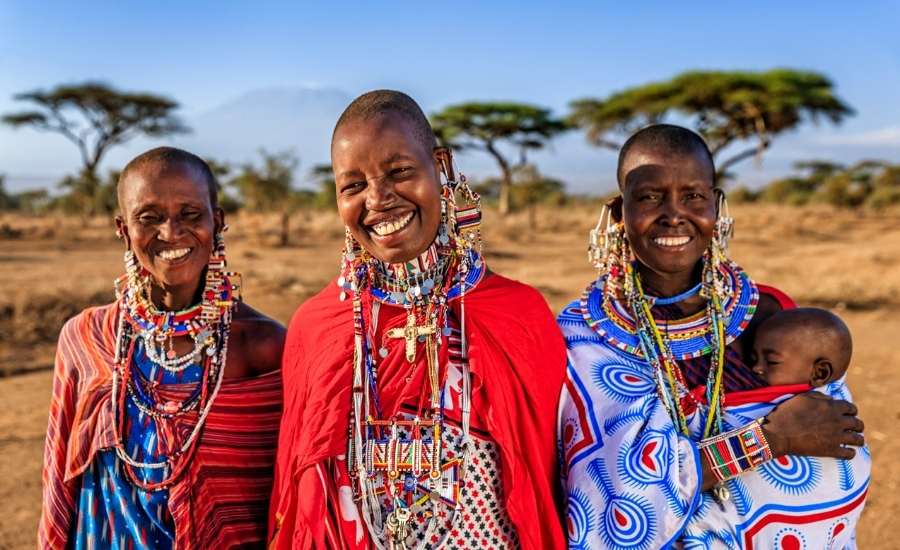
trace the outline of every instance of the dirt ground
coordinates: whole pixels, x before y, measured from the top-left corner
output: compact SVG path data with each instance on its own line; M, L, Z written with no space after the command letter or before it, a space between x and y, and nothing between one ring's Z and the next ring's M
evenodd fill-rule
M900 213L860 214L823 208L796 209L768 206L733 207L738 229L731 254L756 280L782 288L802 304L831 307L846 320L854 335L854 359L848 380L867 426L866 433L875 462L869 500L858 531L859 548L892 550L898 545L888 536L894 516L900 511L900 431L900 379L892 373L900 366L900 350L892 345L900 330L900 318L892 311L900 306ZM63 319L90 303L112 299L112 279L121 272L121 252L108 222L0 217L0 404L0 549L33 547L40 502L41 457L51 379L52 337ZM303 213L293 218L293 247L275 247L276 219L244 217L233 221L228 237L230 266L244 274L245 301L285 323L299 303L322 287L336 273L342 230L335 215ZM594 274L585 259L586 236L596 217L594 209L572 208L537 212L537 228L530 228L525 214L503 220L490 212L486 217L487 258L493 270L537 286L555 311L578 295Z

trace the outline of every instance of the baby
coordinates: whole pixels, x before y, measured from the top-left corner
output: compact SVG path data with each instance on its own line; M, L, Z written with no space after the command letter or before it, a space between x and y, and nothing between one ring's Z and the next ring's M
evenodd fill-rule
M815 308L797 308L785 310L775 314L760 325L756 333L752 357L752 370L769 386L801 384L808 384L813 387L819 387L842 377L848 368L852 352L852 342L849 329L840 318L827 310Z

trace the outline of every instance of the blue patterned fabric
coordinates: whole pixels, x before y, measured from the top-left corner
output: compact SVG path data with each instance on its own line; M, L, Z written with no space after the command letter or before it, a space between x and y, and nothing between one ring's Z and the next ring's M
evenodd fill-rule
M640 357L617 348L587 325L579 302L573 302L560 314L558 321L568 346L568 379L561 396L558 434L567 505L568 548L574 549L645 550L675 547L689 549L855 549L855 526L864 505L871 465L868 450L863 446L852 460L791 456L780 457L727 482L732 499L718 504L708 492L700 492L701 462L698 447L707 410L703 407L688 414L689 437L677 431L657 392L653 369ZM723 419L726 431L762 417L790 394L773 401L726 406ZM817 390L832 396L850 400L843 378Z
M78 512L70 545L77 550L86 550L106 548L132 548L136 550L165 550L171 548L174 538L174 525L167 507L169 491L163 490L152 492L142 490L132 485L113 449L106 449L97 453L91 465L81 477L82 484L78 501ZM164 445L160 445L156 420L140 411L129 394L126 398L126 451L139 462L158 462L164 459ZM135 348L132 366L133 377L139 374L147 380L153 380L162 385L169 384L196 383L202 375L202 366L193 364L177 374L170 373L151 362L147 357L140 340ZM144 482L157 482L163 478L162 469L141 468L136 472Z

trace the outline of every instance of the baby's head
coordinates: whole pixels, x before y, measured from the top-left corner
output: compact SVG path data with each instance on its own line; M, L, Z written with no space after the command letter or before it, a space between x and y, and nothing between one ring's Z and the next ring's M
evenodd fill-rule
M761 324L756 333L753 351L753 371L770 386L808 383L815 388L842 377L849 365L852 352L852 341L849 329L840 318L827 310L815 308L796 308L782 311L774 315Z

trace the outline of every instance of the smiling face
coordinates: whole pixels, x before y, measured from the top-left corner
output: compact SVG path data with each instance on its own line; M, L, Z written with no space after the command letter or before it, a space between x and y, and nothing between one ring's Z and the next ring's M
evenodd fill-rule
M642 273L650 279L673 279L689 283L694 269L711 241L716 218L716 201L713 189L713 169L708 160L701 152L687 153L676 153L656 148L638 148L631 149L622 164L623 184L623 220L628 240L632 250L643 267Z
M151 163L133 171L121 182L120 207L123 215L117 219L117 225L140 263L151 274L154 281L161 289L179 294L189 300L201 282L201 277L211 255L215 233L224 225L224 216L220 208L213 208L207 184L197 170L182 164Z
M337 130L332 143L332 163L335 176L338 210L343 222L360 245L376 258L384 262L397 263L411 260L426 250L436 237L441 217L439 155L447 152L434 153L417 135L411 123L396 113L385 113L367 119L348 122Z

